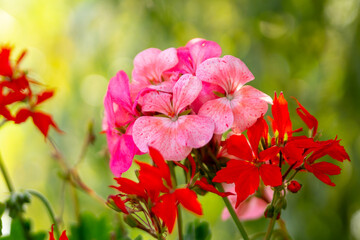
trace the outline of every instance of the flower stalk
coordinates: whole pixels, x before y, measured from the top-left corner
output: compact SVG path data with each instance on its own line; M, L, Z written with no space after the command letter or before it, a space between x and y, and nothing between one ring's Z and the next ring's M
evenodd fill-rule
M223 197L223 200L232 218L238 229L244 240L249 240L248 234L247 233L245 229L241 223L235 211L228 198L229 197ZM217 184L217 188L218 188L220 192L224 192L224 190L221 184Z

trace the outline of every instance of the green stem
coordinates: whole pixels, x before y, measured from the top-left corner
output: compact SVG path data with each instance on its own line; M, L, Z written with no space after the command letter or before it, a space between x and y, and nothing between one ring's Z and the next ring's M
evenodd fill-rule
M177 206L178 212L177 222L178 228L178 234L179 240L183 240L184 239L182 229L182 215L181 210L179 205ZM177 184L176 174L174 166L175 164L173 162L169 162L169 168L170 172L173 177L173 181L174 189L176 188Z
M4 164L3 161L1 154L0 155L0 168L5 181L9 191L11 192L9 193L14 193L15 191L14 187L8 174Z
M30 194L38 198L44 205L47 210L50 217L54 225L55 233L57 236L58 239L60 237L60 233L57 221L56 220L54 212L48 200L40 193L34 190L27 190Z
M277 216L278 212L277 214L277 211L274 211L274 214L270 221L266 234L264 239L267 240L269 240L271 236L275 223Z
M236 214L236 213L228 198L227 197L223 197L223 200L231 216L244 240L249 240L249 238L237 215ZM222 192L224 192L224 190L221 184L217 184L218 189Z
M1 172L4 178L9 191L11 194L15 193L15 189L9 176L2 158L1 153L0 154L0 166ZM25 225L25 222L21 213L18 217L21 225L23 229L25 234L25 238L28 240L30 240L31 239L27 229Z

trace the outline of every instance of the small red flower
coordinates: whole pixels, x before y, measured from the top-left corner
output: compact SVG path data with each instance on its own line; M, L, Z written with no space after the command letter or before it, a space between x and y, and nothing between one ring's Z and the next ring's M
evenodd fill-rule
M292 180L287 187L288 190L293 193L296 193L301 189L302 185L298 182L296 180Z

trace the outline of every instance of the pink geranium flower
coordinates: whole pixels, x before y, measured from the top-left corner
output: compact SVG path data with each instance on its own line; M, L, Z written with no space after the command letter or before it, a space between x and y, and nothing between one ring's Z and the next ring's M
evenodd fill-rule
M222 58L212 58L207 60L200 64L195 75L202 81L217 85L223 90L217 95L223 95L223 97L208 101L200 108L198 115L207 116L213 119L215 123L215 134L221 134L231 128L232 128L234 132L242 132L255 123L257 119L267 111L268 107L268 103L272 104L272 99L264 93L250 86L243 86L248 82L254 79L253 75L241 60L232 56L227 55Z
M220 46L215 42L199 38L196 38L191 40L187 43L185 47L181 47L177 49L177 55L179 59L178 64L174 67L173 71L179 71L182 75L187 73L195 75L198 66L204 61L210 58L220 57L222 51Z
M182 160L191 152L192 148L198 148L203 146L209 142L213 135L214 127L213 121L209 117L194 115L186 115L186 111L188 107L196 98L201 90L202 84L196 77L189 74L185 74L177 81L173 89L173 94L156 91L152 91L144 95L143 99L142 112L153 112L163 114L159 116L142 116L135 121L133 128L133 139L138 148L143 152L148 152L149 145L159 150L166 160L171 160L178 161Z
M149 48L137 54L134 60L134 68L132 74L133 81L132 82L131 95L132 99L136 98L141 90L149 87L153 89L169 92L171 92L173 87L175 83L171 78L166 78L163 74L164 72L169 70L175 66L178 62L177 52L175 48L170 48L163 51L159 49L155 48Z
M177 55L179 59L178 64L169 72L177 72L181 74L189 73L190 74L195 75L198 67L201 63L208 59L216 57L220 57L222 52L221 47L215 42L199 38L196 38L191 40L187 43L185 47L181 47L177 49ZM202 89L195 101L192 104L192 109L197 113L200 108L204 103L217 97L212 93L215 91L219 92L223 90L219 86L206 82L202 82Z
M139 151L135 144L131 135L133 123L138 116L138 114L135 109L136 103L134 104L130 98L129 79L124 71L119 71L116 76L110 80L107 92L104 100L105 110L103 125L103 129L106 133L109 150L111 158L110 159L110 168L114 175L118 177L124 172L128 170L130 167L135 154L139 153Z

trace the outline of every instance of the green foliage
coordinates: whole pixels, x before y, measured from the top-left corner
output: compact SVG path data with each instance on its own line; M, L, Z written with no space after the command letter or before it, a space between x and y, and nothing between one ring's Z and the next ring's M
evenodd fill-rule
M105 215L102 215L98 217L89 212L85 212L80 215L80 219L78 224L71 225L70 232L69 234L67 231L69 240L107 240L111 239L122 240L132 240L127 234L126 230L119 219L112 219ZM142 236L138 236L134 239L138 240L142 240Z
M30 220L25 220L17 217L12 219L11 226L10 234L9 236L1 237L0 240L43 240L46 238L47 234L48 233L42 232L33 233L31 232L32 228Z
M0 202L0 236L2 236L2 222L1 218L4 212L6 207L5 204Z
M186 240L210 240L211 238L211 234L210 227L208 222L203 221L199 222L201 221L197 219L195 221L188 224L187 227L186 234L184 238Z

